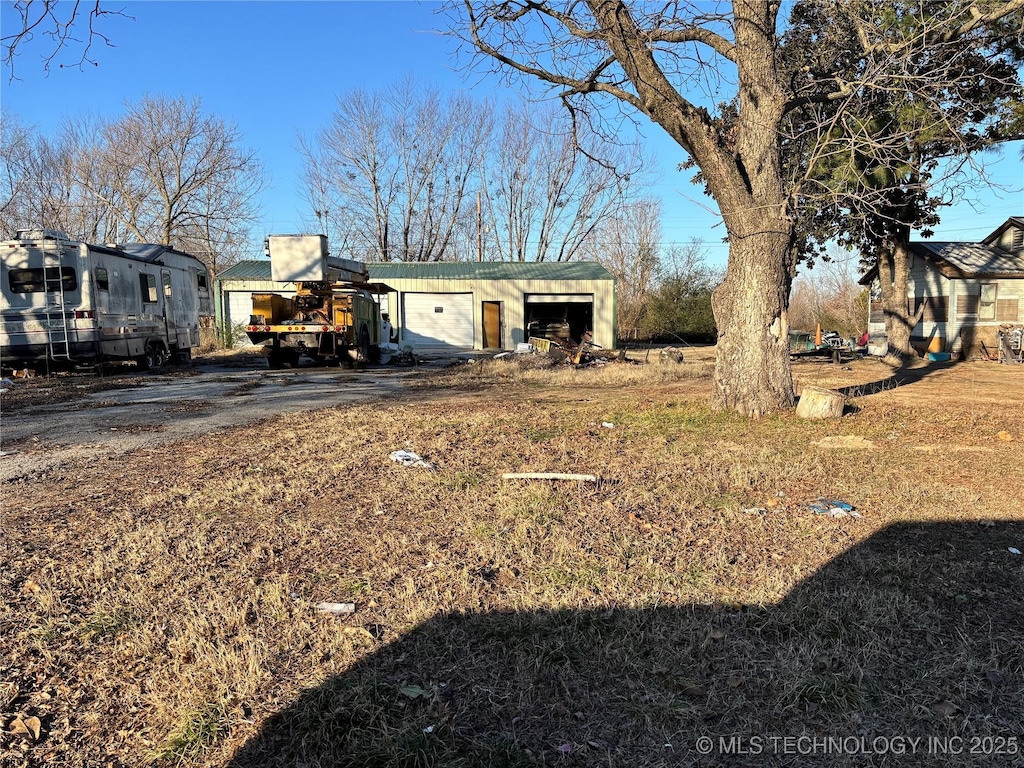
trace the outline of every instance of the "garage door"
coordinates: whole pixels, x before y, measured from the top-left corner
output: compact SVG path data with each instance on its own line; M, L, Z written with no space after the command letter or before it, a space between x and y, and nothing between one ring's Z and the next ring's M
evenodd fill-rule
M473 295L469 293L404 293L402 299L403 304L402 325L402 343L412 345L415 349L434 348L472 349L474 345L473 304Z

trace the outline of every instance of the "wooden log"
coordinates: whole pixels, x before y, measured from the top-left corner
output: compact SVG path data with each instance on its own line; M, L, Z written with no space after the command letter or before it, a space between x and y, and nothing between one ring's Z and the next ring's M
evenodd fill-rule
M842 416L845 404L845 397L837 391L815 386L805 386L800 396L796 411L796 415L801 418L816 419L838 418Z

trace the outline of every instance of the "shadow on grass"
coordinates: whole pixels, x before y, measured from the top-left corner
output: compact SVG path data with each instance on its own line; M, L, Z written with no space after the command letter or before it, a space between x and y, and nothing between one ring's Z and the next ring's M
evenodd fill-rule
M1002 523L990 528L974 524L900 524L885 529L806 579L776 606L702 605L637 609L577 610L439 615L325 684L307 691L272 719L238 753L231 766L381 766L972 765L1021 765L1024 736L1024 560L1007 549L1024 547L1024 523Z
M898 387L911 385L919 382L930 376L951 368L958 363L955 362L931 362L926 365L922 364L914 367L905 367L894 369L891 375L876 381L840 388L836 390L847 397L859 397L877 394L892 390Z

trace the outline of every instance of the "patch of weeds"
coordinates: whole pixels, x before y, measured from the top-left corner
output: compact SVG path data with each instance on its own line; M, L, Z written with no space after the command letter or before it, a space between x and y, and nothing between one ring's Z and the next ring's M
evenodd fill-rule
M210 703L205 708L190 713L157 749L153 757L155 761L160 761L175 765L193 761L201 756L229 731L227 713L222 703Z
M815 676L803 681L798 685L794 693L794 704L814 705L833 713L849 712L857 709L862 704L862 696L860 690L853 684L833 677Z
M554 428L549 426L544 428L527 427L524 434L529 441L537 443L544 442L559 437L565 433L564 428Z
M62 631L57 622L51 620L43 624L33 627L28 630L29 637L34 641L43 646L51 645L59 641L62 635Z
M446 488L456 491L464 491L473 488L477 488L483 485L483 478L475 472L459 471L452 476L440 478L439 484Z
M85 642L97 641L110 637L114 637L126 631L136 623L136 618L131 612L124 610L104 611L95 611L79 630L79 634Z
M607 569L595 566L568 567L558 564L550 564L533 570L536 580L550 586L565 587L575 586L587 588L601 585L606 579Z
M365 577L349 576L343 576L336 574L323 574L318 577L319 581L330 588L332 597L343 598L341 597L353 598L367 593L370 588L369 581Z
M665 582L673 589L684 592L694 589L705 587L711 584L709 573L695 564L691 563L683 573L674 573L668 576Z

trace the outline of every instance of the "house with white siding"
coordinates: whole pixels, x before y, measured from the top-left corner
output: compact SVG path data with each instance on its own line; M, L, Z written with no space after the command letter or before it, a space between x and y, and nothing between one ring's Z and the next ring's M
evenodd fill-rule
M570 338L578 341L586 330L592 333L594 343L609 350L616 347L616 285L614 276L600 264L587 262L393 262L367 264L370 283L383 284L389 289L380 295L381 312L387 312L398 334L398 345L423 350L511 349L528 339L530 321L560 321L568 324ZM293 295L294 285L272 281L270 260L253 260L238 263L220 273L215 283L218 325L233 327L249 323L253 293L270 292Z
M1000 325L1024 323L1024 217L1012 217L979 243L949 242L912 242L908 293L908 310L913 315L923 306L922 318L911 333L911 343L921 351L973 354L984 345L990 350L996 349L996 335ZM860 284L870 286L869 333L873 336L885 336L885 327L876 265L861 278Z

